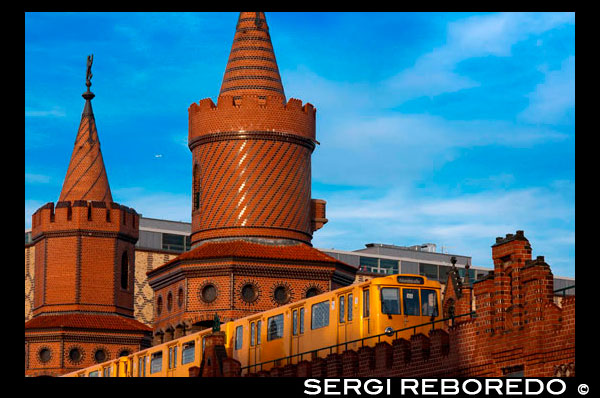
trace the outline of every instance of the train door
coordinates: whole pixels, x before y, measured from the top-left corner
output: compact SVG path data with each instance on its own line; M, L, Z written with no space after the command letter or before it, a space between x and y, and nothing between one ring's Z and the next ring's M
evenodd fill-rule
M177 345L173 345L168 348L168 363L166 375L168 377L173 377L175 376L175 372L177 365L178 350L178 346Z
M263 327L262 325L263 323L261 319L258 319L250 321L250 339L248 361L248 365L255 365L261 363L261 357L262 339L261 335ZM249 371L253 373L259 371L261 368L250 368Z
M341 344L346 342L352 340L353 319L353 315L352 311L353 307L353 297L352 293L345 292L347 293L338 294L337 297L338 306L336 318L337 318L337 344ZM340 353L346 349L346 346L342 345L338 347L338 353Z
M362 337L370 336L372 327L371 322L371 316L370 289L366 288L362 290Z
M292 330L290 348L290 355L295 355L304 352L304 346L303 342L304 336L304 319L305 311L304 307L301 307L292 309ZM297 357L293 357L290 362L294 364L299 362L304 358Z

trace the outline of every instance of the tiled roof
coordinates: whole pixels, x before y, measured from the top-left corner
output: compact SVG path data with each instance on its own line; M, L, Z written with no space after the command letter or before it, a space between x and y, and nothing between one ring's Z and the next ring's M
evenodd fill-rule
M206 243L180 255L172 260L153 270L148 272L149 275L176 262L184 260L200 260L207 259L230 258L271 259L280 260L301 261L325 263L341 263L340 261L312 247L302 243L294 245L279 246L275 245L266 245L240 240L233 241L213 242Z
M33 318L25 323L25 329L71 328L92 329L100 329L126 331L151 331L151 328L134 319L116 315L85 314L74 313L70 314L41 315Z

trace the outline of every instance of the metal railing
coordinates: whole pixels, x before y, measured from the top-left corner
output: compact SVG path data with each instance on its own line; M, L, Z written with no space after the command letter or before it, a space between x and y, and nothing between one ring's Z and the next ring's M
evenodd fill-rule
M448 317L416 325L379 334L345 342L300 353L291 355L260 363L246 366L241 368L242 374L245 369L249 372L252 367L253 371L259 366L261 371L264 365L272 363L276 366L280 366L281 361L286 361L286 364L290 364L294 358L300 357L299 361L303 360L304 355L310 355L311 359L317 357L320 351L329 350L329 354L333 354L333 349L336 349L342 346L347 350L349 344L361 343L361 347L364 347L366 340L377 338L377 342L381 342L382 336L398 338L398 333L413 329L413 335L415 335L417 329L426 326L431 325L431 330L435 330L435 325L442 322L451 321L451 326L454 326L454 319L467 316L476 316L475 310L472 312Z
M567 295L566 292L568 290L570 290L575 288L575 285L572 285L567 287L555 290L554 289L554 294L557 295L559 294L556 294L562 292L562 297L565 297Z

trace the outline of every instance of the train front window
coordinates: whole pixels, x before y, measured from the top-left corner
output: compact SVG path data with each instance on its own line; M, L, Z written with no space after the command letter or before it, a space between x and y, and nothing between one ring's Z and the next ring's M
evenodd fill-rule
M399 288L382 288L381 293L382 313L387 314L400 314L400 303Z
M413 315L420 316L419 299L419 289L408 289L404 288L403 291L404 315Z
M267 325L268 330L267 331L267 340L270 341L276 339L283 338L283 323L284 321L283 314L281 314L276 316L268 318Z
M423 316L434 316L434 317L438 316L437 298L435 290L425 289L421 289L421 293L422 313Z

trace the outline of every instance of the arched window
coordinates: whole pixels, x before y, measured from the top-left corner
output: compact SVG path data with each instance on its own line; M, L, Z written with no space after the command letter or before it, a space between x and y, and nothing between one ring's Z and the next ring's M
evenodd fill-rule
M121 288L123 289L127 289L128 287L128 276L129 272L128 261L128 257L127 252L124 252L122 256L121 267Z
M193 210L198 210L200 207L200 173L198 164L196 163L193 168Z

